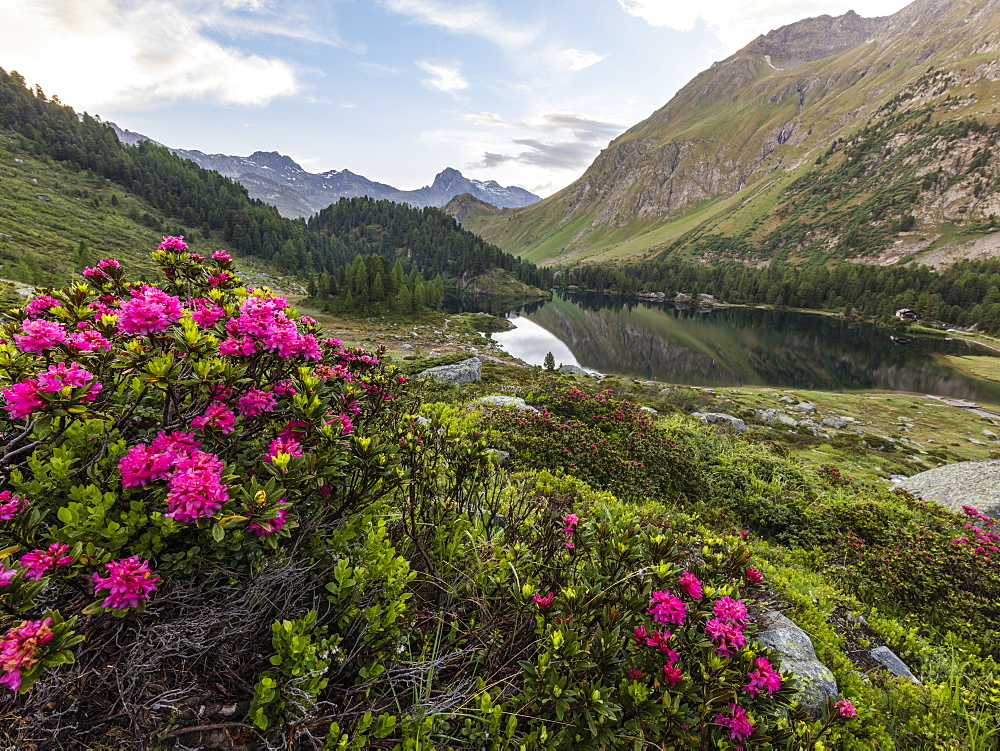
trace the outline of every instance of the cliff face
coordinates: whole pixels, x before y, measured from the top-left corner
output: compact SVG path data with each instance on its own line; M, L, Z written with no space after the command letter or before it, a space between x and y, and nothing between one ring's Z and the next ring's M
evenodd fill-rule
M865 19L854 13L808 19L771 32L694 78L668 104L612 142L578 181L552 197L530 207L492 217L478 215L469 226L510 251L545 262L618 257L671 246L694 248L699 237L737 237L756 248L761 259L838 251L843 256L876 258L900 239L888 231L872 246L844 250L835 227L846 219L834 204L815 212L812 239L788 238L779 221L801 197L802 184L795 184L808 173L841 173L838 192L858 205L888 187L868 184L855 168L860 161L867 173L901 167L890 160L899 148L909 149L904 171L910 184L932 171L950 178L912 196L889 174L888 217L903 227L902 215L913 215L926 247L942 237L944 223L962 222L974 235L974 224L995 215L997 193L990 159L972 180L965 173L977 153L994 148L995 100L1000 91L1000 5L992 0L918 0L891 17ZM973 119L986 130L944 133L950 124ZM920 248L902 237L908 253ZM860 144L863 154L849 153Z

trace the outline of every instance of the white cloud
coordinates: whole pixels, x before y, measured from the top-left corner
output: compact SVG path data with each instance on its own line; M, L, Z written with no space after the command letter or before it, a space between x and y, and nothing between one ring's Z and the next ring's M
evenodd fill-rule
M507 126L511 125L502 118L496 114L488 112L479 112L475 113L468 113L461 116L461 119L479 126L488 126L492 127L501 126Z
M608 57L607 53L603 55L588 51L573 49L572 48L563 51L562 55L569 65L570 70L577 71L585 69L602 61Z
M669 28L679 31L691 31L699 21L708 25L731 51L741 48L761 34L805 18L824 14L839 15L853 9L862 16L870 17L892 14L908 4L909 0L706 0L700 3L686 3L675 0L618 0L621 7L629 14L641 18L652 26Z
M409 16L423 23L439 27L455 33L465 33L483 37L503 48L510 50L517 50L525 48L537 38L537 30L521 25L511 25L502 20L487 3L481 1L475 2L447 3L440 0L382 0L385 7L396 13Z
M459 92L469 87L468 81L461 75L460 67L434 63L424 60L418 60L415 64L431 77L422 81L425 86L454 96Z
M285 60L264 57L221 44L203 33L208 22L178 0L139 4L102 0L0 0L0 44L5 68L17 70L31 83L43 83L45 90L79 109L149 106L158 101L190 98L211 100L224 104L264 106L276 97L294 94L302 88L294 68Z

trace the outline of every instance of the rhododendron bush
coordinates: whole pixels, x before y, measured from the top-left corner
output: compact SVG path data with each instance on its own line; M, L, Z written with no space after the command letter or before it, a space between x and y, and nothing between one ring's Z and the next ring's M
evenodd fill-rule
M0 684L22 694L43 677L39 690L57 713L66 710L62 693L82 680L79 666L69 669L75 652L93 663L92 649L107 650L109 637L125 652L154 620L137 615L164 597L164 609L212 608L212 599L236 602L243 587L273 600L281 589L317 578L322 589L327 571L350 550L384 538L384 529L370 522L379 501L401 483L402 471L387 444L396 429L403 381L373 355L321 338L312 319L298 316L282 296L241 286L224 251L208 259L188 251L182 238L166 238L153 255L167 279L158 286L130 281L113 259L84 270L82 282L30 298L22 309L6 313L0 331ZM328 596L328 609L340 609L345 629L357 619L350 602L362 596L380 627L352 640L351 649L386 638L403 608L399 591L387 606L360 581L353 591ZM275 572L289 562L287 547L299 546L298 565L282 583ZM267 629L282 609L262 600L256 604ZM405 564L390 555L384 567L405 583ZM19 713L17 698L0 696L5 718ZM96 697L107 684L92 675L87 684ZM290 603L304 592L281 594ZM271 648L266 638L261 641L264 659ZM239 635L240 623L222 626ZM253 643L238 646L253 655ZM218 645L221 660L230 647ZM256 666L243 679L253 682Z

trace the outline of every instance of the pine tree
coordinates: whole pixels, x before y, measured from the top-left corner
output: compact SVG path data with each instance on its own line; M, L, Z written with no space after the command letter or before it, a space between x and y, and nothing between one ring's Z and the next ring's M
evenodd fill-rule
M545 370L551 371L555 370L555 359L553 354L550 350L544 357L543 366Z

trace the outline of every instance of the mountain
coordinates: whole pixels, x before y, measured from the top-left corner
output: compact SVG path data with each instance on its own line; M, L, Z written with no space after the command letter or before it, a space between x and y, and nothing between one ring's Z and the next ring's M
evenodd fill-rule
M1000 143L996 103L1000 90L1000 5L993 0L918 0L890 17L865 19L854 13L812 18L772 31L695 77L669 103L613 141L575 183L531 207L489 215L475 212L465 225L509 251L538 262L558 264L643 257L674 251L691 260L736 259L757 265L777 261L822 263L847 259L883 263L914 259L946 264L949 254L1000 255L1000 236L994 233L1000 209L1000 165L992 157Z
M516 186L501 187L496 181L482 181L466 178L458 170L447 168L438 174L431 185L410 191L398 189L387 184L375 182L347 170L312 173L306 171L289 157L278 153L257 151L246 157L204 153L197 150L171 149L177 155L195 162L200 166L236 180L246 187L250 195L274 206L286 217L306 217L341 199L366 196L378 200L385 199L419 208L428 206L441 207L455 196L466 192L498 208L524 207L540 200L535 194ZM148 138L110 123L122 141L131 145Z

